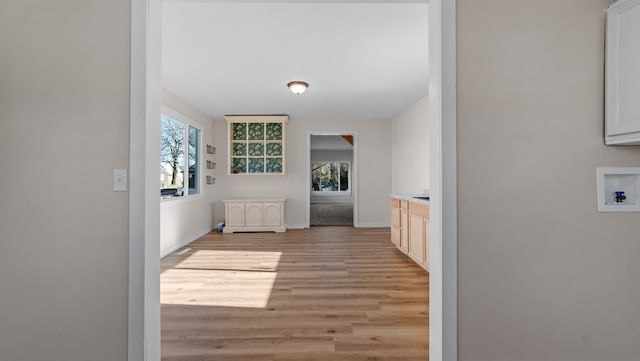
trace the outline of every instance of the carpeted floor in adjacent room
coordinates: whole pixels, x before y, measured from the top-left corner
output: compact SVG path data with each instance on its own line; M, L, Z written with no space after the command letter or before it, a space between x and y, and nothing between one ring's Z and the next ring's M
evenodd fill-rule
M315 226L353 226L353 204L349 203L310 203L310 225Z

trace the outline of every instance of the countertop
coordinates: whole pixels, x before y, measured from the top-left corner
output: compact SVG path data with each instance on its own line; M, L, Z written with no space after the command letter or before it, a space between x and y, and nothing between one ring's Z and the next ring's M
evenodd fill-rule
M390 198L394 198L398 199L405 200L420 204L429 205L431 201L427 200L419 199L413 197L421 197L428 196L430 195L418 194L390 194Z

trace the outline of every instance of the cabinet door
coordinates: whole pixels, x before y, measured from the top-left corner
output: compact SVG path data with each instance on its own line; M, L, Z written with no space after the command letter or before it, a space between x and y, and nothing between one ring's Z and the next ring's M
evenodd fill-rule
M423 216L416 214L410 213L409 218L409 248L408 255L415 260L418 264L424 264L425 260L425 220Z
M400 248L401 229L400 226L400 213L399 200L393 198L391 201L391 242L398 248Z
M616 136L625 139L638 141L640 137L640 101L637 100L640 93L640 42L637 37L640 32L640 0L621 0L613 4L607 11L606 34L606 54L605 111L606 135L615 139L607 139L607 144L621 144L627 141L615 141ZM629 134L637 134L630 138Z
M234 227L241 227L245 225L244 221L245 217L244 216L244 212L245 208L243 203L227 203L226 206L226 214L227 218L225 221L227 226Z
M264 225L263 210L263 203L245 203L245 226L250 227L260 227Z
M425 250L424 255L425 253L424 264L426 269L430 271L430 255L429 248L430 244L429 239L429 218L424 218L424 244Z
M408 255L427 270L429 269L429 249L428 251L429 245L428 239L429 235L429 226L428 228L430 212L428 205L413 203L409 203L409 210L410 217L409 221L410 225L409 238L409 251Z
M281 217L282 211L282 203L264 203L264 210L263 214L264 218L264 226L281 226L283 222Z
M401 208L400 213L400 219L401 223L400 232L400 250L406 254L408 251L409 228L409 223L408 210L405 208Z
M391 242L398 248L400 248L401 244L400 245L401 232L401 228L396 226L391 226Z

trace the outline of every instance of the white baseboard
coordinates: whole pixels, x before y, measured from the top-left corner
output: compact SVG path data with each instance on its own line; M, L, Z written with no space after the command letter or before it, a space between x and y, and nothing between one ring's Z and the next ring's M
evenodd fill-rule
M241 226L237 227L233 227L225 226L223 230L223 233L227 234L239 232L267 232L272 231L277 233L281 233L286 231L287 227L283 226L275 226L249 227Z
M353 226L356 228L388 228L390 227L390 223L381 222L379 223L362 223L362 222ZM303 224L295 224L291 225L287 225L287 229L305 229L310 227L307 227Z
M208 233L216 229L216 225L211 226L203 229L198 232L196 232L194 236L190 237L186 237L184 240L177 243L165 249L161 250L160 255L161 259L172 253L177 250L189 244Z
M353 226L357 228L388 228L390 227L390 223L389 222L369 223L365 223L361 222Z

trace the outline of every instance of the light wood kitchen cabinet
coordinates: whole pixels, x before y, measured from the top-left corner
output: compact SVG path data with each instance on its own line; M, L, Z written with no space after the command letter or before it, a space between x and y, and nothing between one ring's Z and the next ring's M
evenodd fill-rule
M408 256L412 258L414 261L428 270L429 268L429 236L429 207L425 205L414 203L409 203L409 247Z
M399 249L401 245L401 225L400 204L400 200L393 198L391 200L391 242Z
M393 198L391 201L391 240L394 245L405 254L408 252L408 216L407 212L408 208L408 202L406 201Z
M283 232L287 230L284 221L284 204L286 199L257 199L235 200L223 200L225 207L225 226L223 230L224 233L265 231Z
M640 144L640 103L637 98L640 93L640 43L637 36L640 32L640 0L618 0L607 9L606 16L605 86L605 143L609 145L620 144Z
M429 205L418 203L396 198L391 198L391 242L401 251L406 254L415 262L428 271L429 269Z
M407 254L409 250L409 224L408 201L404 200L400 200L401 227L401 238L400 249L403 253Z

